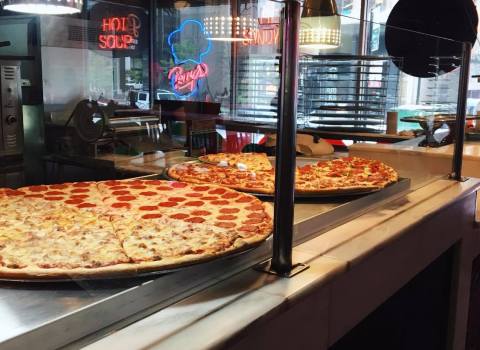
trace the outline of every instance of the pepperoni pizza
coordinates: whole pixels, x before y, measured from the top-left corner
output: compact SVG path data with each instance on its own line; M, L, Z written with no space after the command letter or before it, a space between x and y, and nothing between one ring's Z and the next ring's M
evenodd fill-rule
M196 185L173 181L151 180L128 180L124 181L89 182L26 187L16 190L0 188L0 278L56 278L97 277L153 270L167 269L206 260L240 250L263 241L272 231L272 219L271 206L250 195L214 185Z
M307 165L296 168L296 192L311 194L329 194L348 193L360 191L370 191L383 188L392 183L398 181L398 174L394 169L377 160L369 160L357 157L346 157ZM170 178L191 183L211 183L225 186L242 191L266 194L274 194L274 188L275 174L273 169L265 170L258 170L240 169L234 166L224 167L202 162L188 162L172 166L167 172Z

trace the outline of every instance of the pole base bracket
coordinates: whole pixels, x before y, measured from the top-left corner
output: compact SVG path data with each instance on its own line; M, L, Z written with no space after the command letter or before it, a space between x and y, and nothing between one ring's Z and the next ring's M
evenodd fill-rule
M453 173L448 176L449 181L450 180L452 180L460 182L465 182L469 180L469 178L467 177L463 177L463 175L460 179L460 180L455 179L455 175Z
M285 278L290 278L308 269L309 265L301 263L298 263L293 265L291 270L287 272L278 272L273 269L272 268L271 263L271 259L269 259L255 266L254 269L256 271L269 274Z

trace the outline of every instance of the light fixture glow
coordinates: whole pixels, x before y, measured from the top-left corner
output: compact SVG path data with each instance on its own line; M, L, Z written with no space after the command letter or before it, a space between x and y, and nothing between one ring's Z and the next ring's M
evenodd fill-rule
M83 4L83 0L4 0L2 3L5 10L17 12L33 14L50 15L71 14L80 13L82 9Z
M331 49L339 47L341 43L341 25L340 18L337 13L337 9L335 0L306 0L305 2L300 25L301 27L299 34L299 47L307 49Z
M206 23L206 33L210 36L208 40L217 41L240 42L250 41L248 33L254 30L258 27L258 22L252 18L243 17L237 17L213 16L204 18L204 22ZM231 35L235 32L235 36Z

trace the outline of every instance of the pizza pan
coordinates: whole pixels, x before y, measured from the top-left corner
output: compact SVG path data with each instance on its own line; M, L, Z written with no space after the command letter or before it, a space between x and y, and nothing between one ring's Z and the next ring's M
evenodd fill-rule
M49 278L41 279L42 278L34 279L16 279L0 278L0 283L11 283L34 284L49 284L85 282L100 283L103 281L124 281L126 282L136 280L145 280L180 271L184 269L205 263L216 261L228 260L249 253L271 238L271 235L262 241L242 248L238 250L214 257L209 258L195 262L187 263L177 267L138 273L128 273L109 276L87 277L89 276L82 277L50 279Z

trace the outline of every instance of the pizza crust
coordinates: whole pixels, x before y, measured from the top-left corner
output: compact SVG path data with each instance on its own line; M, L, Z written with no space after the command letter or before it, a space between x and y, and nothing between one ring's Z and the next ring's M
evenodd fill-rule
M156 261L137 263L118 264L99 268L86 268L64 269L58 268L46 269L29 267L21 269L13 269L0 267L0 279L11 280L59 280L98 279L113 278L138 277L142 274L151 272L166 273L172 270L197 264L206 262L244 252L250 249L253 249L262 243L270 234L265 235L257 235L249 239L237 239L243 242L232 247L217 254L208 254L190 255L168 258Z

